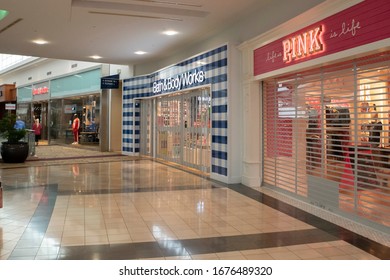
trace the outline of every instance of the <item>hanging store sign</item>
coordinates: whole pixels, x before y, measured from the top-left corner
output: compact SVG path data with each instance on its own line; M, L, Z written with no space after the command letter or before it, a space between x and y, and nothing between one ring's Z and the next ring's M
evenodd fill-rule
M331 16L323 20L254 50L254 74L255 76L307 61L313 59L336 53L382 40L390 38L390 2L387 0L367 0L360 3Z
M106 76L101 78L101 89L118 89L119 87L119 81L120 79L119 74L115 74L117 75Z
M206 76L204 71L200 69L197 69L190 71L171 77L159 80L153 83L153 94L157 94L161 93L178 91L184 89L192 87L203 84L206 80Z
M16 104L10 103L6 103L5 106L5 110L16 110Z

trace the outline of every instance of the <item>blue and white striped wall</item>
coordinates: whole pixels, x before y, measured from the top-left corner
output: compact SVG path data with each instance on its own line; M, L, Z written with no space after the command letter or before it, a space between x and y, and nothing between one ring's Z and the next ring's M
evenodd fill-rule
M123 133L122 150L124 154L138 154L140 150L140 116L140 109L135 102L136 98L150 97L177 91L177 89L167 90L157 94L153 94L153 83L171 77L176 77L186 73L194 73L198 71L204 71L205 78L201 85L210 85L212 98L212 113L211 118L212 124L211 135L212 133L211 156L211 178L214 174L219 176L227 177L229 172L228 167L228 46L226 45L201 54L152 74L148 75L130 78L123 81ZM179 90L189 89L194 86L198 87L200 84L196 84L183 87Z

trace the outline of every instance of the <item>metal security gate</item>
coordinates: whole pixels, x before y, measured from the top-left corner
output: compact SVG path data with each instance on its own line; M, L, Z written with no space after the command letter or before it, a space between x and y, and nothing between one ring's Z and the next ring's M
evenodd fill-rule
M140 137L143 141L140 142L140 152L142 155L153 156L153 144L152 146L154 134L153 128L154 118L154 99L145 99L140 101L140 106L141 110L140 114L141 118L141 124Z
M296 74L267 80L263 82L264 158L264 185L276 188L324 209L344 215L388 232L390 225L390 157L389 127L390 99L389 85L390 79L390 53L386 52L356 60Z
M211 132L210 127L211 105L210 88L203 88L194 90L190 92L174 94L146 100L141 100L141 133L140 146L141 154L152 156L209 173L210 172L211 150Z

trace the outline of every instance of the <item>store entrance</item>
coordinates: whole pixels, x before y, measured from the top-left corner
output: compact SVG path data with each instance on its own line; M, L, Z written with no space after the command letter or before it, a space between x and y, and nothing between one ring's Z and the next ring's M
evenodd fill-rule
M276 187L280 191L289 193L309 203L350 218L353 214L357 220L367 223L377 223L378 229L390 226L390 129L390 94L389 90L390 74L390 53L386 52L303 72L267 80L263 84L263 120L264 151L263 155L264 165L264 186Z
M142 155L153 155L158 158L196 169L206 173L210 172L211 143L210 134L210 122L211 100L209 88L203 88L194 90L188 93L181 93L150 100L145 100L141 101L141 145L140 150ZM152 121L155 115L156 121Z
M33 103L33 106L32 115L33 113L32 124L37 118L41 124L42 128L41 135L40 144L47 144L48 142L48 102L41 102L39 103Z

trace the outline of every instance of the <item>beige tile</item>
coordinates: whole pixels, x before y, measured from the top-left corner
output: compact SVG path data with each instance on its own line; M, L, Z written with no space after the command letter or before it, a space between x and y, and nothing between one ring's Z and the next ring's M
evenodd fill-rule
M61 246L81 246L86 245L85 243L84 236L73 236L69 237L63 237L61 240Z
M266 251L263 249L252 249L250 250L246 250L240 251L242 255L247 256L253 255L266 254Z
M93 235L91 236L86 236L85 239L85 244L88 245L96 245L109 244L108 237L107 235Z
M322 248L316 248L315 250L319 253L325 257L329 258L334 257L341 256L345 255L345 252L335 247L324 247Z
M174 234L176 235L178 239L188 239L199 238L198 234L194 231L190 229L179 229L177 230L173 229Z
M106 230L108 234L128 234L129 232L127 228L128 227L117 226L119 227L107 227L107 229Z
M132 234L140 234L138 235L147 234L151 234L151 232L149 228L145 226L140 226L142 227L127 227L129 233Z
M215 231L216 231L222 235L223 236L240 235L240 232L235 228L230 226L227 226L223 227L214 227Z
M85 227L85 231L94 230L106 230L106 226L103 222L103 224L86 224Z
M63 231L84 231L85 229L85 228L84 224L70 223L71 224L66 224L63 229Z
M242 253L238 251L232 251L234 252L230 252L216 253L216 254L220 260L244 260L246 259L244 255L240 254Z
M361 260L378 260L380 259L370 254L363 252L365 253L358 254L354 254L348 255L352 258L350 259Z
M200 238L211 237L216 237L221 236L221 233L212 228L206 228L204 229L193 229L193 230Z
M107 235L108 233L106 229L86 229L85 232L85 236L89 237L90 236L103 235Z
M62 235L64 237L74 237L78 236L82 237L85 236L85 231L83 230L65 230Z
M258 253L260 254L256 254L246 255L244 256L246 260L273 260L273 259L269 254L265 253Z
M268 254L275 260L298 260L300 259L297 255L292 252L272 252Z
M314 249L304 249L302 250L292 250L293 253L301 259L306 260L316 259L320 259L325 258L323 259L327 258L320 254L321 253Z
M261 233L261 231L255 227L251 225L247 224L243 225L235 226L236 229L242 234L252 234Z
M136 234L130 233L131 239L135 242L152 242L156 240L153 235L149 232L150 233L138 234L140 233Z
M132 240L130 236L130 234L108 234L108 239L110 244L124 243L128 243L132 242Z

